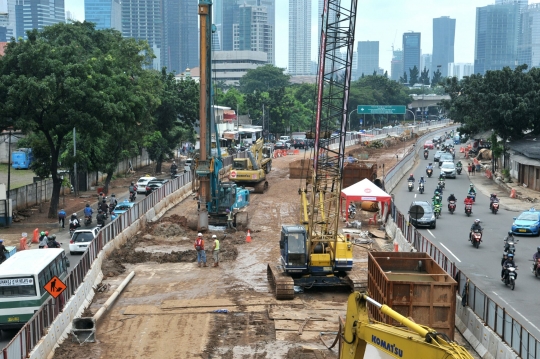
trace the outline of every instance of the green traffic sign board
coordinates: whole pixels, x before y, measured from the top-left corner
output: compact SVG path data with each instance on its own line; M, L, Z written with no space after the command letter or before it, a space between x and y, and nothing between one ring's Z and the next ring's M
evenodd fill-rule
M406 106L398 105L359 105L357 108L357 114L394 114L404 115L406 112Z

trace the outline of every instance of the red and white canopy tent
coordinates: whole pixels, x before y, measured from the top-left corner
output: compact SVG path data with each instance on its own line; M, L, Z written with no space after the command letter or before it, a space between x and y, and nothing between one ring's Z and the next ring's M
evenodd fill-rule
M391 196L384 191L368 179L364 179L342 190L340 196L342 205L345 200L345 209L348 209L350 202L360 202L364 201L379 202L387 204L387 208L389 208L391 201ZM348 221L348 210L345 210L345 217ZM379 206L379 208L384 208L383 206Z

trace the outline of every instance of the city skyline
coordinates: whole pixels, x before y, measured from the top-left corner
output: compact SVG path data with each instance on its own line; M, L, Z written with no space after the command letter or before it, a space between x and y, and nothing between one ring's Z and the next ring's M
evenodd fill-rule
M448 16L456 20L455 52L454 61L458 63L474 63L476 8L494 4L496 0L477 0L473 2L466 0L455 0L449 3L444 3L434 0L410 0L406 2L398 2L390 0L369 0L360 2L358 9L361 16L357 16L355 43L359 41L380 41L380 67L390 72L390 64L392 57L392 43L396 50L400 48L403 33L412 31L421 33L421 42L422 53L432 53L433 39L433 18ZM281 45L276 47L275 57L277 66L284 68L288 67L288 4L289 0L276 0L276 29L275 33L276 41ZM318 41L318 0L313 0L311 8L312 28L311 59L315 60L317 56ZM66 11L70 11L77 20L83 20L84 14L84 0L65 0ZM540 0L529 0L529 4L540 3Z

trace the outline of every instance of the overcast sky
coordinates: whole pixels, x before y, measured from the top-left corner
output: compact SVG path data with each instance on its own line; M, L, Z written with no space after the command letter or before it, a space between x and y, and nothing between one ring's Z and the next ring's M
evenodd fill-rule
M495 0L367 0L358 0L358 9L355 42L368 40L373 41L379 41L380 59L379 66L390 72L391 50L393 43L395 49L402 48L402 33L410 31L421 32L422 53L432 53L432 19L442 16L449 16L456 19L455 62L474 63L474 46L476 7L494 4ZM278 45L276 51L276 65L284 68L288 66L288 3L295 0L276 0L276 41ZM65 0L66 9L74 14L76 19L82 21L84 17L84 0ZM312 60L316 59L317 41L317 8L318 0L313 0L312 9ZM529 4L540 2L540 0L529 0Z

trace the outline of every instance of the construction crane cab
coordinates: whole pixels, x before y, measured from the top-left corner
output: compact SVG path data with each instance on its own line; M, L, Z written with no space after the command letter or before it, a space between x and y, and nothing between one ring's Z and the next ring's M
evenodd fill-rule
M264 193L268 188L268 183L266 180L266 174L271 171L272 158L270 158L264 155L264 140L260 137L250 148L247 152L247 158L235 158L233 161L233 165L229 175L229 180L247 187L253 187L255 193Z
M439 333L430 328L416 323L388 307L373 300L365 294L358 292L354 292L348 297L346 319L345 324L340 317L339 344L339 359L363 359L368 343L377 349L395 358L406 359L428 358L433 359L473 359L472 355L464 348L448 338L445 334ZM372 304L374 310L379 310L406 328L370 321L368 310L368 303Z

